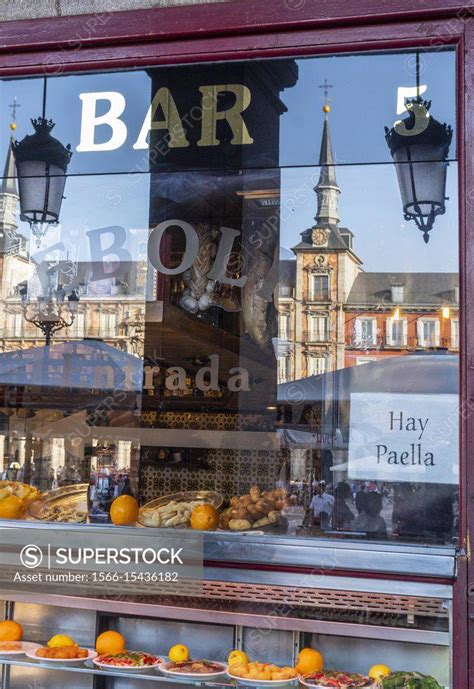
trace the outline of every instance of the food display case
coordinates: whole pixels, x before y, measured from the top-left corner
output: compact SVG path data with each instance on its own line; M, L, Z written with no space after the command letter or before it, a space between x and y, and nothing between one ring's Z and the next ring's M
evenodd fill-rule
M45 72L27 63L18 74L7 60L0 68L2 109L12 101L11 131L0 148L6 164L0 192L0 598L5 608L0 627L1 689L60 687L111 689L184 684L268 687L427 689L465 689L469 560L466 447L470 418L467 390L466 241L463 44L471 23L459 16L435 46L432 22L376 26L370 41L361 29L355 44L350 29L295 31L296 43L281 28L254 36L263 44L257 57L246 36L208 39L181 38L179 57L168 36L160 50L125 40L120 48L110 39L89 62L81 46L62 71ZM176 644L203 666L193 675L174 676L162 668ZM141 652L140 659L110 662L97 640L104 632L125 641L115 653ZM163 551L171 552L183 569L154 558ZM244 653L243 665L227 665L232 650ZM140 553L138 568L121 556ZM43 645L22 654L22 641Z

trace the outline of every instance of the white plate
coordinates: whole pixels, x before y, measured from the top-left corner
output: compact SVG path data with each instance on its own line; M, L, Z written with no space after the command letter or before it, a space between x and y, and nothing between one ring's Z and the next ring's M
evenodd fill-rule
M0 656L20 655L24 655L29 651L33 652L36 649L41 647L41 645L36 643L19 641L20 642L0 642ZM2 650L2 645L10 643L14 643L19 645L21 647L17 650Z
M299 676L291 679L285 680L261 680L249 679L235 676L228 672L228 676L232 679L236 680L238 684L243 686L262 687L282 687L295 684L299 682L300 678Z
M29 658L45 664L61 664L65 665L83 663L88 660L92 660L98 656L97 651L90 649L86 649L88 652L88 656L84 658L68 659L50 658L46 658L38 657L34 652L38 649L31 651L27 652L26 655Z
M214 662L223 668L221 670L208 673L188 673L190 672L183 673L167 669L171 662L163 663L159 668L160 672L167 676L171 676L177 679L209 680L227 674L228 668L226 664L215 661L211 661L204 659L208 662Z
M152 665L142 666L138 667L120 666L112 665L100 662L97 658L97 653L96 656L93 660L94 665L95 665L102 670L113 671L118 672L137 673L137 674L146 672L150 670L158 668L163 664L164 660L160 657L158 657L158 662Z

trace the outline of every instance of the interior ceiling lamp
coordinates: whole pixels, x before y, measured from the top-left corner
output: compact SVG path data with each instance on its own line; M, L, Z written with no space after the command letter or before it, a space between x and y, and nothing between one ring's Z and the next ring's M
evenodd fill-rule
M385 128L385 137L395 164L402 200L405 220L414 220L419 230L423 232L423 239L427 243L437 215L445 214L446 207L446 179L449 149L453 132L450 125L440 123L430 115L431 101L424 101L420 96L420 77L419 52L416 52L416 97L406 102L408 117L395 123L391 129Z
M58 224L66 177L67 169L72 153L70 144L65 146L50 134L56 123L46 117L46 103L47 81L45 77L43 89L43 100L42 115L36 119L31 120L34 130L34 134L25 136L22 141L11 141L18 175L20 207L20 219L29 223L33 234L36 238L38 248L49 226Z

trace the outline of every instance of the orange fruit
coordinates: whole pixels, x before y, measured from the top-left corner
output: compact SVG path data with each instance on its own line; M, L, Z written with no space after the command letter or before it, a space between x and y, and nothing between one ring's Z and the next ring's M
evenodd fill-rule
M138 520L139 507L135 497L128 495L122 495L115 499L112 504L110 510L110 517L114 525L128 525L133 524Z
M310 648L303 648L298 655L295 668L300 675L307 675L316 672L320 672L323 668L324 663L322 654L317 650Z
M107 654L114 655L123 652L126 648L126 642L124 637L119 633L111 630L101 633L96 640L96 650L100 655Z
M23 517L25 510L25 504L21 499L14 495L10 495L0 500L0 519L19 519Z
M21 625L14 621L7 620L0 622L0 641L21 641L23 636L23 629Z
M219 523L219 516L217 510L212 505L204 504L195 507L192 513L190 522L193 529L200 530L211 530L216 529Z

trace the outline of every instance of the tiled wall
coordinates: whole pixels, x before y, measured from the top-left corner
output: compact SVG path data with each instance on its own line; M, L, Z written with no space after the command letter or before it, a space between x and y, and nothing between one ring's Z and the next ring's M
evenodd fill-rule
M196 460L196 467L187 463L183 466L160 462L158 455L159 448L153 448L153 454L156 458L151 462L142 461L140 473L140 499L142 503L159 496L187 490L209 489L219 491L226 498L247 493L251 485L258 484L263 490L275 487L279 478L285 474L287 458L283 452L266 450L220 449L184 450L183 454L205 460L208 468L203 468ZM154 427L217 430L270 430L270 426L265 427L264 419L253 416L241 417L232 414L167 412L158 415L153 420ZM142 448L142 457L147 452L146 448Z

